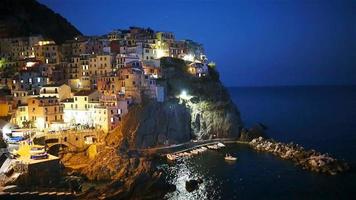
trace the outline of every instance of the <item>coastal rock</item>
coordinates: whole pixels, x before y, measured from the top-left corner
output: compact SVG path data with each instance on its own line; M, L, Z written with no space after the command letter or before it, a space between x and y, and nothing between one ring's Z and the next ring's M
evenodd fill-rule
M202 180L200 179L194 180L196 179L194 179L186 181L185 186L186 190L189 192L191 192L199 188L199 186L202 182Z
M265 137L266 133L265 135L266 126L260 123L257 124L248 129L244 128L245 129L242 129L239 140L242 141L250 141L255 138L261 137Z
M291 143L287 144L276 142L273 140L265 140L261 136L250 141L250 145L255 149L259 151L269 152L284 159L289 159L293 161L304 169L312 171L319 172L331 175L334 175L341 172L348 171L349 167L347 163L333 158L327 154L322 154L314 150L304 150L304 148L296 144Z

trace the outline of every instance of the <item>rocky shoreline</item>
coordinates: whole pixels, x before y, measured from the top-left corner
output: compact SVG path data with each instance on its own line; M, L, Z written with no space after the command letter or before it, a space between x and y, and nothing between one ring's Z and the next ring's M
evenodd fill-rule
M314 150L306 150L302 147L300 145L291 143L287 144L275 141L271 139L265 139L261 137L256 138L249 142L253 149L263 152L268 152L273 154L283 159L291 160L297 165L301 166L304 169L312 171L331 175L335 175L342 172L349 170L349 166L346 162L336 159L327 154L323 154Z

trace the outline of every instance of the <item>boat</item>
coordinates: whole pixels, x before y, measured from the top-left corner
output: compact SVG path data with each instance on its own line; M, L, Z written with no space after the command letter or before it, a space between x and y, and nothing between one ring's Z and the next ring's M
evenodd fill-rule
M219 142L218 144L217 142L217 146L220 148L226 147L224 144Z
M190 154L196 155L200 152L199 151L195 149L189 152L192 153Z
M22 141L26 139L25 138L20 136L15 136L17 137L11 137L7 138L7 143L12 144L17 144Z
M204 147L199 148L202 150L200 151L204 151L203 152L207 150L207 149L208 148Z
M177 156L172 154L168 154L166 155L167 159L174 161L172 160L176 160Z
M191 155L191 153L185 152L184 151L184 156L190 157Z
M30 153L31 155L36 154L42 154L46 152L45 147L40 145L33 145L30 150Z
M30 158L35 160L46 159L48 158L48 156L47 152L43 152L45 153L34 154L30 156Z
M236 161L237 159L237 158L232 156L228 154L225 154L227 155L223 158L226 160L231 161Z
M218 148L218 146L216 145L208 145L207 147L210 149L217 150Z

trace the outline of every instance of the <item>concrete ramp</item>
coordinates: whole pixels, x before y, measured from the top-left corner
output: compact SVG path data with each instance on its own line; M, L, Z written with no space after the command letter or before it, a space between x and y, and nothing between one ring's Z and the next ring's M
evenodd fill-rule
M12 159L8 158L7 158L3 164L0 169L0 173L7 173L11 168Z

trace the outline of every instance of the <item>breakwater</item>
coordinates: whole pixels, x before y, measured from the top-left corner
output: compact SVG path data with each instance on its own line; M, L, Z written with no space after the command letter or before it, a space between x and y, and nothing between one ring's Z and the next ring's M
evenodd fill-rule
M341 172L347 171L349 168L348 164L345 162L334 158L327 154L323 154L314 150L305 150L301 145L291 143L287 144L275 141L271 139L264 139L261 137L253 139L249 144L256 150L260 151L272 153L277 156L283 159L287 159L292 161L296 164L300 166L304 169L312 171L331 175L335 175Z

